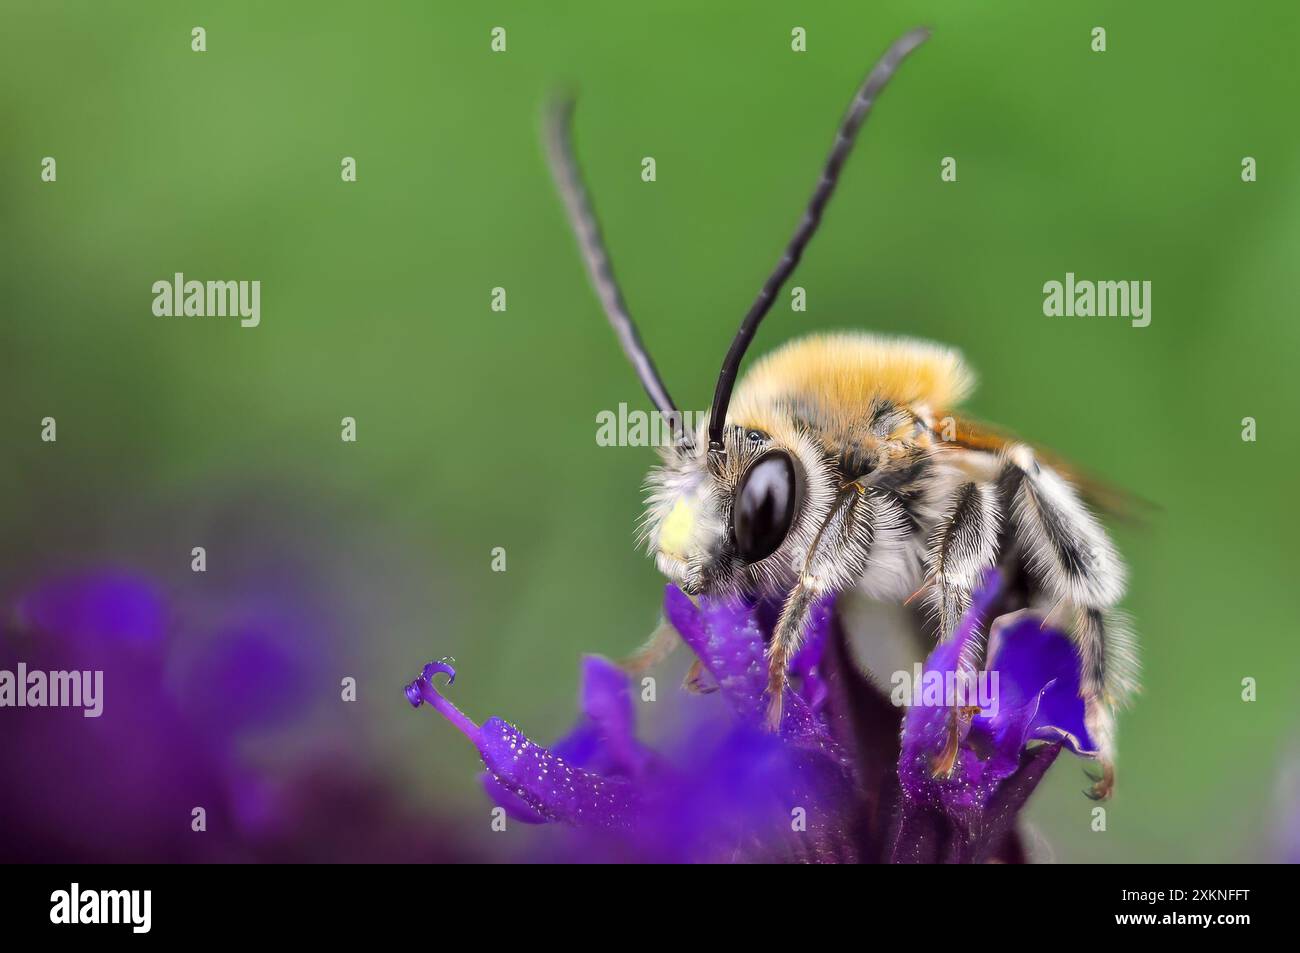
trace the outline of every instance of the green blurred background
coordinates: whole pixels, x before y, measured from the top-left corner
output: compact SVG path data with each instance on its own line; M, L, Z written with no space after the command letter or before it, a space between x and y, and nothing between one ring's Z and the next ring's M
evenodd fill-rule
M1279 779L1297 757L1295 555L1297 303L1291 281L1300 244L1299 8L1277 4L817 3L540 4L176 2L1 2L0 36L0 361L0 569L9 585L54 567L121 561L191 588L190 546L209 544L207 587L237 600L243 572L222 551L257 550L269 533L309 573L345 641L360 700L319 718L319 733L355 736L369 768L452 817L495 852L472 749L444 725L408 709L399 690L431 656L456 656L455 700L475 718L500 713L547 740L571 722L580 652L623 655L654 627L663 582L632 542L650 450L596 446L595 414L619 405L647 406L590 292L538 147L538 106L558 84L578 88L577 143L630 305L675 397L687 408L705 408L730 335L796 221L848 96L889 40L921 22L935 31L881 100L796 282L809 290L807 314L778 305L755 351L815 329L860 328L930 337L961 347L982 378L973 409L1160 505L1147 526L1116 528L1133 573L1128 606L1141 634L1145 692L1121 723L1120 785L1104 833L1094 833L1078 764L1060 762L1030 808L1041 850L1061 861L1257 859L1272 856L1285 806ZM262 323L153 317L151 284L178 271L194 278L262 280ZM1152 280L1153 321L1043 317L1041 286L1070 270L1083 278ZM58 418L58 444L37 439L45 415ZM358 419L358 443L340 442L339 419ZM489 52L491 27L507 28L508 52ZM941 157L957 157L958 182L940 182ZM340 182L341 157L357 158L358 182ZM206 28L208 53L190 52L191 27ZM808 52L790 51L791 27L807 28ZM1258 159L1258 182L1241 182L1242 156ZM38 178L45 155L58 159L57 184ZM1090 51L1092 27L1107 28L1108 52ZM489 310L492 287L507 288L507 312ZM508 572L489 571L494 546L506 547ZM1244 416L1258 419L1258 442L1241 441ZM275 758L304 741L295 734L263 753ZM645 155L657 158L658 181L640 181ZM1258 701L1240 700L1245 676L1258 679Z

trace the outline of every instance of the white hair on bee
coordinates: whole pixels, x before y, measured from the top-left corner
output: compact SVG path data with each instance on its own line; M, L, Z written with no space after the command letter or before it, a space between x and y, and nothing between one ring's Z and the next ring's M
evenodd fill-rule
M1140 689L1140 661L1131 616L1122 610L1111 608L1104 610L1077 610L1074 624L1068 627L1079 647L1085 673L1101 669L1100 676L1094 674L1091 689L1114 707L1128 707ZM1104 659L1097 658L1100 646L1104 646Z
M759 591L772 591L789 585L798 572L799 563L814 542L820 522L828 511L835 492L833 467L812 431L789 423L774 434L747 428L733 428L731 447L722 465L709 456L702 440L696 439L660 451L661 464L651 469L646 479L646 508L639 524L638 539L656 559L661 571L689 593L703 589L736 597ZM733 501L739 485L755 460L771 453L774 447L789 454L799 465L799 516L779 549L765 559L748 564L735 556L731 527Z
M1125 590L1125 572L1113 545L1100 525L1068 484L1052 470L1040 464L1026 446L1018 445L1007 450L1007 459L1023 473L1012 502L1012 512L1023 540L1027 543L1032 569L1053 592L1071 602L1088 608L1105 609L1119 601Z
M930 587L926 605L941 632L951 632L970 606L973 591L979 586L984 569L995 564L997 534L1002 518L995 487L991 483L961 482L949 499L926 541L926 562L943 584Z

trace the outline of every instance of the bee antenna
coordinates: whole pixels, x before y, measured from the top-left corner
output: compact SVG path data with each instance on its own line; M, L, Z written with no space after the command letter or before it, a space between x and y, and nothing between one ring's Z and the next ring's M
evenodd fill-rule
M852 148L857 134L879 95L905 57L929 37L929 29L916 28L897 39L874 66L858 91L840 126L820 178L798 226L776 267L767 279L743 320L723 362L713 400L709 429L710 453L724 453L723 432L727 411L740 364L760 324L774 303L777 294L798 265L804 250L819 226L823 212L835 188L843 166Z
M572 118L576 100L572 95L556 96L545 109L544 136L550 168L584 261L589 279L624 352L654 405L675 427L679 425L680 416L633 322L612 269L612 265L603 241L597 217L590 201L572 145Z

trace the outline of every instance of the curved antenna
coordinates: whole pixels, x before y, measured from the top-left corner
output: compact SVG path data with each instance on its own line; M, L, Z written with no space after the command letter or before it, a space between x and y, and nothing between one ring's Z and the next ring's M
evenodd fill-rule
M904 58L929 37L929 29L916 28L895 41L869 73L842 121L818 182L802 218L775 269L767 279L741 324L722 365L713 400L709 429L710 453L724 453L723 432L726 416L739 366L760 324L774 303L776 295L797 266L805 248L818 228L824 210L835 188L844 163L852 149L857 133L871 110L877 97Z
M645 346L627 309L601 236L599 224L587 193L572 145L572 118L575 102L571 96L553 102L547 109L545 120L545 140L550 168L576 238L592 285L625 353L647 393L659 411L675 422L678 418L677 410Z

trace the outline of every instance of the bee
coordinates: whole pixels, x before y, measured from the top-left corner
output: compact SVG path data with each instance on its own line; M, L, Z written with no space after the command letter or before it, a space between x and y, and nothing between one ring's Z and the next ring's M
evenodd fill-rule
M965 419L957 409L973 388L974 375L956 349L919 340L854 333L822 334L795 340L758 361L735 387L740 365L758 329L817 229L861 126L900 63L929 36L920 28L897 39L866 77L842 121L810 201L782 256L741 323L723 362L706 425L680 431L650 473L643 535L660 571L690 596L780 598L783 605L768 647L767 727L779 727L789 665L820 599L856 588L874 599L900 602L924 594L938 639L950 638L988 567L1012 570L1022 606L1034 605L1064 619L1079 653L1087 726L1099 748L1101 770L1091 794L1106 798L1114 787L1115 709L1135 688L1135 654L1127 623L1115 609L1125 590L1125 568L1113 544L1062 466L1007 435ZM595 292L651 401L670 421L681 418L627 310L570 142L573 106L570 99L551 110L545 135L551 167Z

